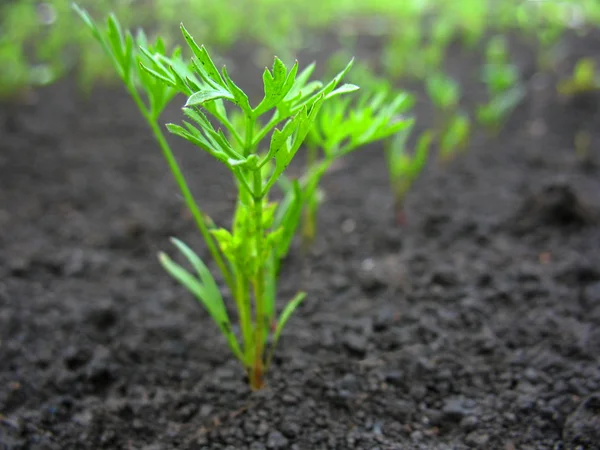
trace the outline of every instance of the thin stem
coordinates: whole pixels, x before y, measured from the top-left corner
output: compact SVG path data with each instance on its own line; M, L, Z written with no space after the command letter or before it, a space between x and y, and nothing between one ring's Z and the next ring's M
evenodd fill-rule
M263 220L263 183L261 170L257 169L252 172L253 177L252 190L254 221L253 231L255 240L255 248L257 261L256 270L253 276L252 284L254 288L254 337L253 342L254 346L253 363L249 376L252 389L257 390L264 386L264 362L265 326L264 322L265 316L265 261L263 260L264 232L262 224ZM248 156L253 152L256 145L254 138L256 119L252 114L247 114L246 119L246 129L244 155Z
M192 214L213 258L221 272L229 289L233 292L235 287L231 274L222 257L209 231L205 221L204 216L196 202L185 180L185 178L162 131L144 103L140 97L135 87L129 86L129 91L135 102L147 121L160 147L179 188L183 195L188 208Z
M243 271L238 269L236 272L236 292L234 293L234 297L239 314L239 318L243 341L244 364L247 370L251 370L252 356L251 352L254 347L252 344L252 340L250 306L250 299L248 293L248 281Z
M254 214L256 245L256 249L258 261L257 273L254 282L255 318L255 335L254 342L256 350L254 357L254 365L251 380L253 388L257 389L263 386L263 379L264 363L263 359L265 338L264 334L265 330L265 307L264 303L265 287L265 265L263 259L263 241L264 233L262 224L263 218L262 176L259 169L254 172L254 184L253 188L254 194Z
M334 161L336 157L326 157L317 163L313 162L309 169L303 182L303 190L308 200L304 200L302 220L302 233L304 252L309 249L316 233L316 226L319 203L317 197L318 188L321 179L328 170Z

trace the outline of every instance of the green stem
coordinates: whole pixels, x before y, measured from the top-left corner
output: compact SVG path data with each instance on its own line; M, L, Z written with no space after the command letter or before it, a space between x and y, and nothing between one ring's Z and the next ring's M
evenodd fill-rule
M310 247L316 233L316 223L319 206L318 201L316 197L321 179L331 166L335 159L334 157L322 159L319 163L312 163L307 172L306 177L303 181L302 188L305 196L303 208L302 223L302 237L304 250L307 251Z
M240 325L244 344L243 346L244 364L247 370L250 370L252 363L252 351L254 347L252 344L252 340L250 306L250 301L248 293L248 281L242 270L236 270L236 291L234 296L239 314Z
M317 149L316 145L309 145L307 148L307 171L310 171L315 164L317 160Z
M129 92L148 123L160 147L179 188L183 195L187 206L191 213L206 243L213 258L221 272L229 289L233 292L235 287L232 276L221 255L208 229L204 216L196 202L185 180L185 178L162 131L158 125L155 119L140 97L135 87L129 87Z
M264 362L265 326L265 265L263 258L263 241L264 233L262 224L263 216L262 176L260 170L254 171L254 184L253 188L254 194L254 214L256 246L256 251L258 260L257 271L254 282L255 318L255 335L254 342L256 350L254 356L254 365L251 378L253 388L258 389L262 387L263 383Z
M264 378L265 310L265 262L263 258L264 251L263 208L263 183L261 169L253 171L252 196L253 200L254 224L253 229L255 240L255 248L257 261L256 272L253 276L252 284L254 288L254 337L253 342L254 346L253 363L249 376L252 389L257 390L264 386ZM244 155L248 157L254 150L256 146L254 136L256 118L250 113L246 118L246 130Z

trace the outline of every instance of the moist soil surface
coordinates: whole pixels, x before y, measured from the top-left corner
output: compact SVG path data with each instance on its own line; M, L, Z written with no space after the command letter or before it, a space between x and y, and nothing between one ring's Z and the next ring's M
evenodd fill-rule
M597 151L600 140L598 99L587 95L583 102L562 101L555 94L556 75L535 76L532 57L520 52L528 95L498 136L475 135L467 152L446 165L431 163L407 198L404 225L397 225L381 147L374 146L350 155L323 182L327 198L320 212L318 236L310 254L304 255L297 244L284 264L279 297L283 302L302 289L309 294L286 327L265 390L250 393L241 369L201 305L165 274L156 259L157 250L171 250L169 236L177 236L208 256L165 163L132 102L119 88L98 87L86 99L69 79L33 93L26 102L0 107L0 448L4 450L87 449L157 450L162 449L460 449L547 450L600 448L600 172ZM218 224L228 225L235 197L227 171L200 151L173 138L181 162L200 203ZM449 61L465 83L477 77L478 64L454 49ZM587 126L593 141L588 159L578 158L573 145L575 133ZM570 42L570 61L599 48L597 36ZM241 81L260 75L249 58L241 58L234 72ZM182 99L177 99L163 121L178 121ZM423 101L416 107L421 123L426 124L431 112ZM473 106L481 91L466 90L465 106Z

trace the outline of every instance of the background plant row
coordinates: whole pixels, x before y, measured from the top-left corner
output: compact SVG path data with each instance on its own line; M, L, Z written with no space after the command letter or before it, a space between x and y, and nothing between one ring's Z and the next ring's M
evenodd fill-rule
M594 0L464 0L453 2L445 0L322 0L315 2L300 0L234 0L226 2L215 2L211 0L86 0L79 3L98 18L113 11L126 28L142 27L167 38L169 44L180 43L177 35L173 33L184 12L186 26L193 31L198 40L223 52L237 42L247 41L264 50L264 64L276 53L288 63L301 48L310 47L313 36L326 29L338 36L341 51L351 52L356 37L366 35L382 36L384 47L380 62L387 75L395 78L408 75L422 78L430 65L438 65L443 59L444 45L452 39L458 38L468 45L481 42L482 38L491 32L509 33L519 29L521 35L547 49L553 48L567 29L572 28L582 31L586 26L600 24L600 4ZM32 86L52 83L76 68L82 86L88 87L98 80L112 79L112 71L104 55L100 52L73 13L70 0L43 2L31 0L5 1L0 9L0 93L2 97L13 96Z

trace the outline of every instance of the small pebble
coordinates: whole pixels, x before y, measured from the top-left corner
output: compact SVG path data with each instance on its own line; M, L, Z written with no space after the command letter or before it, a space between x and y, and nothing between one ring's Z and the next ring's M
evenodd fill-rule
M356 222L352 219L347 219L342 222L341 228L342 232L346 234L350 234L354 232L356 229Z
M367 339L365 336L354 333L346 333L343 341L344 345L349 351L357 356L361 357L365 355L367 351Z
M283 434L278 431L272 431L269 435L267 442L267 449L283 449L288 447L288 440Z

